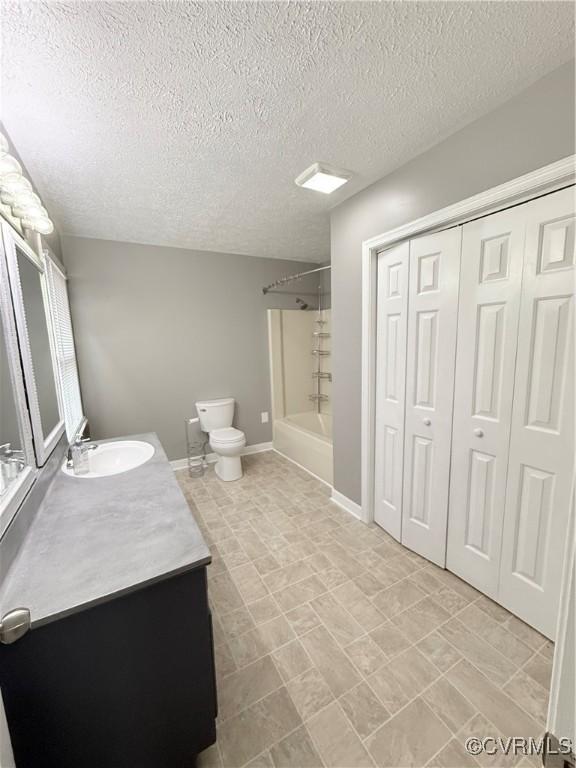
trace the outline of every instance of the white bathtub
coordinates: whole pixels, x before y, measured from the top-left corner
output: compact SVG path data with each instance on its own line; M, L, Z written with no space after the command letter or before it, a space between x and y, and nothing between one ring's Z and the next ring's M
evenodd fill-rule
M332 423L330 416L313 412L305 412L286 416L284 418L275 420L273 426L273 445L276 450L303 467L332 486L333 472Z

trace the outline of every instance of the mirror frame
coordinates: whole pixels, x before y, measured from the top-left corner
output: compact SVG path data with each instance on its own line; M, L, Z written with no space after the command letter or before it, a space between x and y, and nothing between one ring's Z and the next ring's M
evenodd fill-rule
M17 415L20 438L26 466L0 500L0 538L14 517L20 505L35 481L38 472L37 468L23 376L20 360L20 354L13 308L7 261L0 241L0 314L12 388Z
M15 232L7 223L2 222L2 236L8 269L15 318L29 409L37 465L40 467L44 465L64 432L65 427L57 367L55 342L52 322L50 316L50 298L45 273L45 267L42 257L37 254L24 239ZM52 364L59 416L59 420L46 437L43 433L35 377L18 266L17 247L29 259L39 272Z

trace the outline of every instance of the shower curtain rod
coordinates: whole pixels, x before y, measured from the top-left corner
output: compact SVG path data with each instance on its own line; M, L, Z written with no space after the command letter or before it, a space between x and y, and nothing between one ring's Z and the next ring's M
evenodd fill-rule
M331 265L328 265L317 268L294 274L290 276L284 277L272 283L267 286L262 288L262 291L264 295L268 293L271 289L279 286L284 284L311 274L329 269L331 269Z

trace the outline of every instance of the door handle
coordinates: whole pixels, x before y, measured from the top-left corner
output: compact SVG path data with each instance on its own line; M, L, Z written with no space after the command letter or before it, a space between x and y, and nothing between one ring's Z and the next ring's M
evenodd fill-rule
M429 426L431 425L431 419L427 417L422 419L424 420L423 421L424 425Z
M475 436L480 438L484 436L484 432L482 429L478 428L477 428L475 429L474 429L473 433Z

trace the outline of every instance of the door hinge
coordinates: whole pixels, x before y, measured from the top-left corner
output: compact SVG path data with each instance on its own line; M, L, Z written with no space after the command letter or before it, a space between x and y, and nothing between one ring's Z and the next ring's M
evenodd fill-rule
M12 644L22 637L30 630L31 624L31 615L29 609L25 608L18 608L9 612L2 617L0 621L0 643L5 644Z

